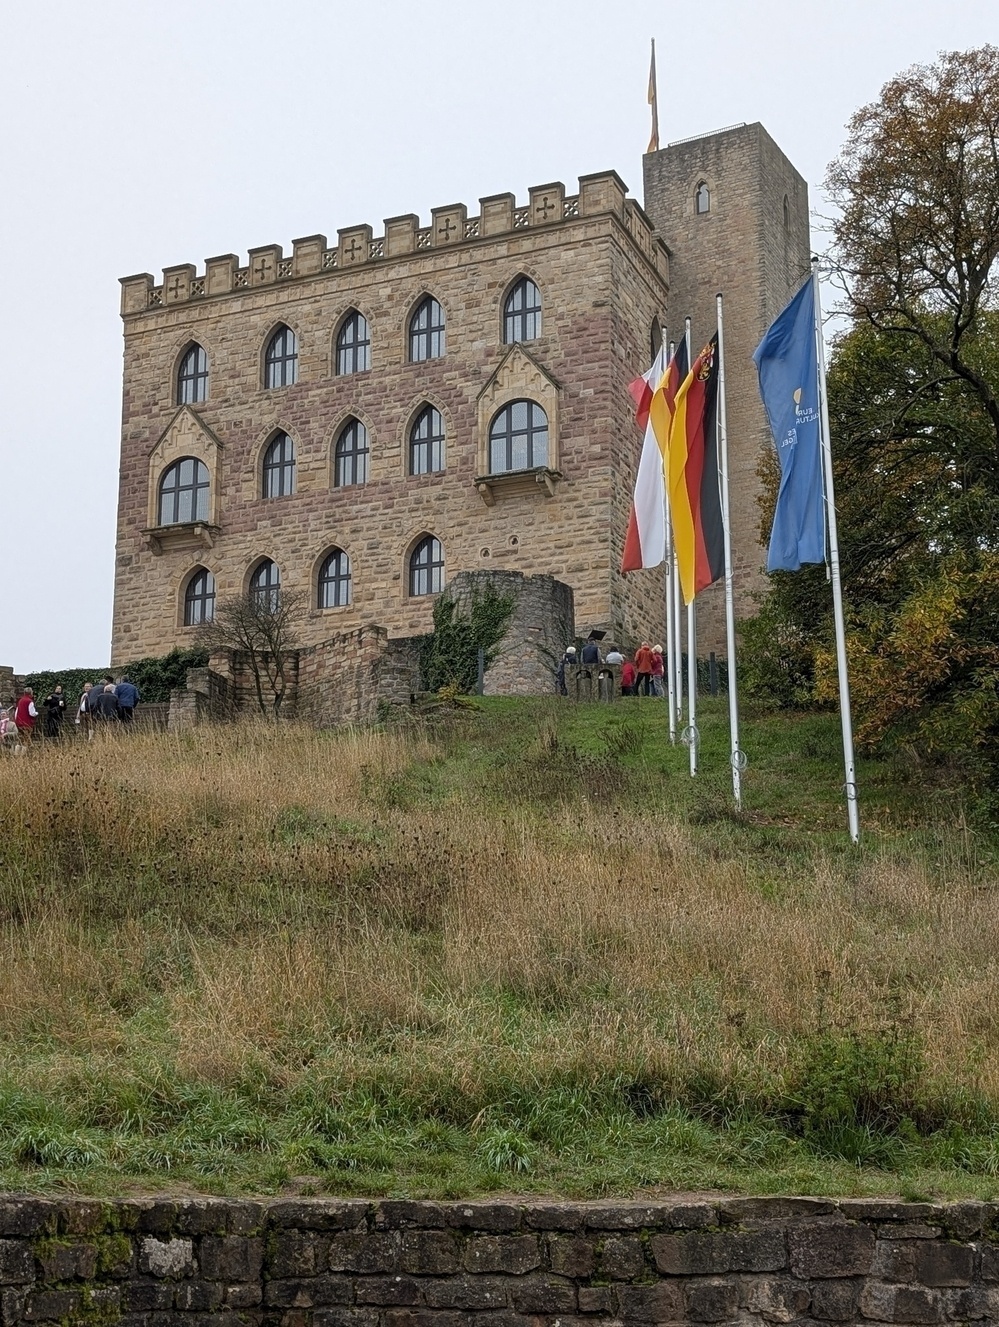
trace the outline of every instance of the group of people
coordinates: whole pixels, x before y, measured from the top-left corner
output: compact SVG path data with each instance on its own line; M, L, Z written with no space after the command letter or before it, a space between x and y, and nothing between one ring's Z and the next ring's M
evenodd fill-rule
M0 750L23 750L32 745L40 719L45 739L58 740L63 736L63 724L67 711L74 713L73 702L68 702L61 685L56 685L51 693L36 705L33 688L25 687L17 701L12 706L0 708ZM139 690L126 675L116 680L109 674L101 682L84 684L83 690L75 705L74 731L90 739L97 729L115 723L131 723L140 700Z
M662 646L643 642L630 659L615 644L611 644L605 655L601 653L599 642L591 637L579 650L573 645L568 645L559 664L556 676L557 690L560 695L568 695L566 679L568 670L574 667L599 669L603 664L620 666L620 686L622 696L664 696L665 663Z

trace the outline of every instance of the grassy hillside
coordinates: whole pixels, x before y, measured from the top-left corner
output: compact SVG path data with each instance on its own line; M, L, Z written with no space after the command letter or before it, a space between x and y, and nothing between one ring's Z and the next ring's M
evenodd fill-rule
M0 1187L110 1191L179 1185L215 1190L460 1194L510 1189L587 1194L670 1187L812 1192L999 1195L999 926L993 846L971 834L953 792L896 763L860 767L865 845L854 851L845 837L836 717L747 715L746 812L731 813L723 706L705 703L701 777L689 780L685 749L668 746L661 701L578 708L552 701L492 700L402 731L331 734L243 725L172 737L136 733L0 762Z

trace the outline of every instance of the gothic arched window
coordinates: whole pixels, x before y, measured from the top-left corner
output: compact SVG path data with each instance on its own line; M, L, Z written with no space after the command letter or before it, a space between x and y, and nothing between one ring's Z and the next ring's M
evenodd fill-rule
M366 427L358 419L351 419L341 431L336 445L334 460L334 486L341 487L363 484L367 481L368 473L369 449Z
M542 407L535 402L527 400L517 400L506 405L494 418L490 427L490 472L494 474L531 469L548 465L548 418Z
M436 537L429 535L421 540L413 551L409 561L409 592L411 596L417 597L438 593L444 586L444 557L442 545Z
M294 385L297 379L298 356L296 335L288 326L282 325L271 336L265 354L264 386L269 389L278 388Z
M346 552L338 548L332 550L321 565L318 581L318 608L348 607L352 600L352 581L350 560Z
M266 558L257 567L250 579L250 595L257 606L272 613L278 609L280 597L280 573L277 564Z
M418 362L441 357L445 354L445 321L443 309L437 300L431 296L426 296L412 314L409 326L410 348L410 362Z
M336 355L336 375L346 375L365 371L370 368L370 332L367 320L357 310L351 310L342 322L337 336Z
M278 432L268 446L263 459L263 498L275 498L289 495L295 492L295 452L293 440L287 433Z
M196 626L213 620L216 594L214 577L211 572L202 567L197 569L188 580L184 598L184 626Z
M177 376L177 404L203 403L207 398L209 377L206 351L198 343L193 343L185 353L180 363Z
M158 525L163 526L207 521L209 513L209 493L210 487L208 470L204 463L194 457L184 457L169 467L160 480L158 510Z
M409 474L415 475L437 472L444 470L444 454L445 434L442 416L436 408L428 405L421 411L410 430L409 449Z
M527 277L521 277L512 288L507 297L504 308L504 342L508 344L536 339L541 335L541 297L537 285Z
M697 187L695 194L695 212L699 215L707 214L710 210L710 192L706 183L702 180Z

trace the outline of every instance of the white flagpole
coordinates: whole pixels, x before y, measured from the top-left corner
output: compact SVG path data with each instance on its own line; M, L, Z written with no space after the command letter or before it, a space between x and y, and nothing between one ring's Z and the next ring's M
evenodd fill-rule
M733 571L730 516L724 344L723 325L723 296L719 293L716 297L718 347L718 404L716 420L716 445L718 449L720 491L724 538L726 624L728 663L728 686L730 737L730 761L732 769L733 795L736 808L742 809L741 774L747 761L740 747L736 665L736 648Z
M693 598L687 606L687 674L689 761L691 778L697 775L698 768L698 754L699 736L696 724L697 669L695 602ZM689 374L692 364L691 341L691 320L689 316L685 318L685 337L687 352L687 370Z
M845 776L845 787L850 837L854 844L859 843L860 834L855 763L843 610L830 431L826 387L826 377L817 258L812 258L812 275L819 388L823 468L831 579L832 583Z
M669 737L671 745L675 745L677 732L677 718L675 684L675 638L674 555L668 478L664 472L666 537L665 580L665 595L667 700L669 711ZM675 349L674 343L670 343L667 361L667 370Z

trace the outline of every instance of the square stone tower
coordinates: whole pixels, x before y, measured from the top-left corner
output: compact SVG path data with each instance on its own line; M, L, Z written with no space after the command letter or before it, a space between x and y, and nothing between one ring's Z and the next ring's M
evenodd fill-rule
M811 257L807 184L759 122L673 143L644 157L644 208L670 250L670 295L667 334L671 340L682 337L685 315L692 318L692 353L708 341L716 326L716 293L724 295L725 362L733 555L737 617L754 612L753 595L764 588L765 551L761 542L759 498L762 486L758 471L762 452L772 444L758 390L756 370L751 357L764 332L809 273ZM698 597L698 649L701 656L712 650L725 653L724 585L721 581Z

